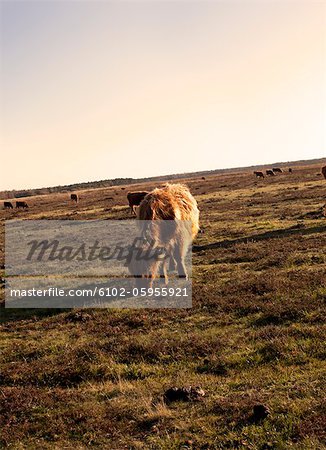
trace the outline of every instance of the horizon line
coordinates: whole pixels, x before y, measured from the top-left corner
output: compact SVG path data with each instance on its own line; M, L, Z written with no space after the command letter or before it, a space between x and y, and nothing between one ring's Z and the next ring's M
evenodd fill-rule
M179 176L183 178L197 174L208 174L221 171L228 171L253 168L270 166L278 164L279 165L304 163L304 162L324 160L326 161L326 157L319 157L308 159L304 159L288 161L279 161L268 163L254 164L247 166L227 167L223 168L207 169L193 172L173 173L151 176L135 178L129 177L119 177L97 180L73 182L69 184L37 187L25 188L3 189L0 190L0 193L5 193L25 191L29 191L47 189L67 188L80 185L91 183L99 183L112 181L119 180L129 180L129 183L124 183L126 184L130 184L130 179L134 185L134 183L141 182L152 181L170 177L175 177ZM121 185L124 185L122 182Z

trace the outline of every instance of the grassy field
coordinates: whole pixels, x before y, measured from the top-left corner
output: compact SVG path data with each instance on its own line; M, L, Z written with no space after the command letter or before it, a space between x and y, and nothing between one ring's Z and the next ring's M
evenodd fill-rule
M320 166L306 166L274 177L257 180L248 172L185 180L200 205L202 231L195 243L193 261L193 308L186 310L1 310L1 368L0 383L2 446L14 449L195 449L291 449L314 450L326 448L325 355L326 245L326 220L322 208L326 201L326 182L320 175ZM4 278L4 221L9 218L36 219L133 219L126 205L126 191L134 189L150 189L154 185L143 185L79 191L80 201L77 206L69 201L70 194L55 194L28 198L29 211L0 211L1 227L1 277ZM199 401L165 403L162 395L170 386L200 386L207 394ZM255 404L264 404L270 413L265 420L254 420L252 413Z

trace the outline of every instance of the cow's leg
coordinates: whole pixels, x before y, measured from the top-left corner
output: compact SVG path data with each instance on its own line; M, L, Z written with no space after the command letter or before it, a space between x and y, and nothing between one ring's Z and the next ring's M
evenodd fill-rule
M169 280L168 277L167 267L167 263L166 259L163 263L163 273L165 281L165 285L167 285Z
M184 262L183 253L181 248L177 247L175 250L174 257L174 261L175 259L178 274L179 278L183 278L188 279L188 277L186 269Z
M152 264L151 264L148 277L149 277L150 281L149 282L149 287L152 288L155 277L156 278L158 270L160 263L160 261L156 261Z
M169 271L172 272L176 269L176 262L172 254L169 259Z
M168 283L168 262L169 261L165 260L160 264L160 269L159 273L160 275L160 279L164 279L165 285L169 284Z

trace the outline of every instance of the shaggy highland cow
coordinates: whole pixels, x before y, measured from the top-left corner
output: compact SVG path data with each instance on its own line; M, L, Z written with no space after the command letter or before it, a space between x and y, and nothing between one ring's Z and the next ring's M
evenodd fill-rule
M175 264L179 277L184 278L188 277L185 264L185 257L192 242L199 230L199 212L196 201L186 186L179 184L168 184L161 188L157 188L148 194L140 204L137 214L143 243L139 248L135 247L133 256L129 264L130 273L137 278L147 278L151 287L161 267L166 285L168 281L167 272L167 265L169 260ZM135 255L140 251L144 253L150 249L155 249L163 258L143 259L140 262Z

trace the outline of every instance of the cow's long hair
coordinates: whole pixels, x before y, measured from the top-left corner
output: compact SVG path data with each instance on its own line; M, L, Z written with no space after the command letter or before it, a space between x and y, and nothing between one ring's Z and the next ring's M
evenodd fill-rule
M152 248L163 248L166 254L175 264L180 277L186 278L187 274L184 260L188 249L199 230L199 212L196 201L186 186L181 184L167 184L161 188L157 188L145 196L137 211L137 217L140 221L139 223L143 240L148 242ZM142 277L151 278L151 283L156 276L160 264L154 261L149 261L146 263L142 262ZM133 258L129 265L130 272L134 274L140 267L135 268L135 261ZM163 262L163 271L167 283L167 267ZM146 247L145 243L142 248Z
M196 201L190 192L187 186L180 184L167 184L161 188L157 188L148 194L141 203L137 213L138 220L180 220L192 222L191 236L194 240L199 230L199 212Z

